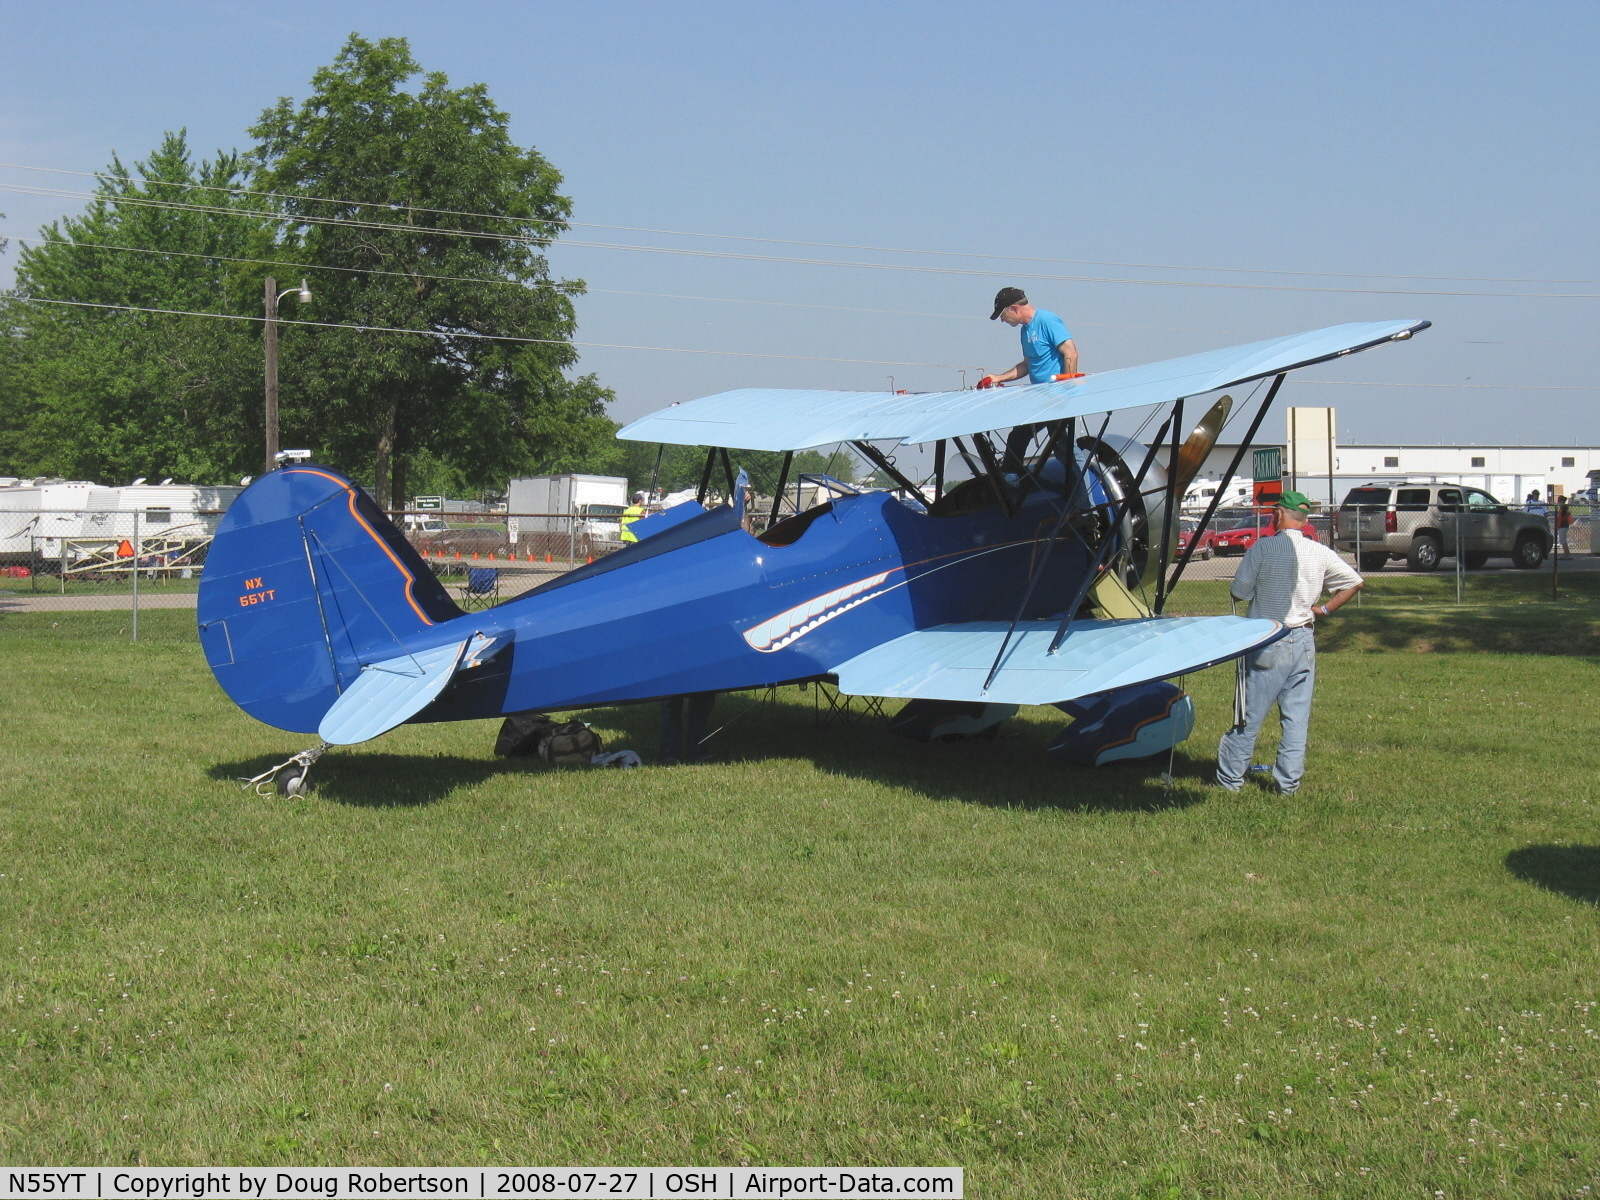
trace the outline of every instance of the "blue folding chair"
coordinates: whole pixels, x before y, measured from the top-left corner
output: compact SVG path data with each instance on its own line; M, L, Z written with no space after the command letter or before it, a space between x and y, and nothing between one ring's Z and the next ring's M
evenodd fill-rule
M495 568L469 568L465 583L461 585L462 607L464 611L485 608L497 603L499 599L499 570Z

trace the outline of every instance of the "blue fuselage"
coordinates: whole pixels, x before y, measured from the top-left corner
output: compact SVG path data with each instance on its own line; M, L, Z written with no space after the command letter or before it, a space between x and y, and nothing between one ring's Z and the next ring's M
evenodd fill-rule
M714 510L511 601L406 639L413 648L460 638L463 622L490 636L509 632L514 642L491 663L463 675L418 720L465 719L526 710L586 707L697 692L741 689L816 678L860 652L916 629L954 622L1013 618L1055 526L1060 498L1032 492L1009 517L997 503L966 515L932 516L915 511L885 492L841 498L819 513L790 545L768 544L732 523L728 510ZM1025 618L1058 612L1087 565L1087 550L1069 531L1050 554Z

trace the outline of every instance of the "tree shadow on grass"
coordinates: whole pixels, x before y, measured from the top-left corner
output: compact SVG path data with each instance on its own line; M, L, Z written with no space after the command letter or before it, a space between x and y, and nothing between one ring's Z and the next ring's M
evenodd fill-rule
M1553 604L1544 606L1530 604L1513 606L1460 607L1439 605L1428 608L1385 609L1373 605L1341 617L1318 631L1318 647L1320 651L1481 652L1594 657L1600 650L1600 613Z
M1321 651L1480 652L1594 657L1600 650L1600 572L1586 572L1562 577L1559 600L1551 600L1549 573L1511 571L1501 574L1476 574L1468 578L1465 604L1455 604L1454 580L1443 576L1395 578L1369 577L1363 606L1346 606L1337 619L1318 626L1318 646Z
M339 754L337 747L314 764L309 775L315 797L333 803L366 808L417 807L436 803L463 786L471 786L501 775L525 773L540 768L536 760L524 758L483 758L379 753ZM214 779L238 781L255 777L283 760L275 756L258 756L248 760L214 764L207 772Z
M1547 845L1525 846L1508 854L1505 859L1507 869L1516 877L1548 890L1600 907L1600 846Z

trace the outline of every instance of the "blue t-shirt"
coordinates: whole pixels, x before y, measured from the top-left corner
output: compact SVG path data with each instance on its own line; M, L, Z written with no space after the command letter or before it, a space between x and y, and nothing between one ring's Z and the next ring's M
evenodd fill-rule
M1022 350L1029 370L1030 381L1034 383L1049 382L1055 375L1065 372L1064 359L1058 348L1060 344L1070 339L1071 335L1059 316L1046 310L1036 309L1034 319L1020 329Z

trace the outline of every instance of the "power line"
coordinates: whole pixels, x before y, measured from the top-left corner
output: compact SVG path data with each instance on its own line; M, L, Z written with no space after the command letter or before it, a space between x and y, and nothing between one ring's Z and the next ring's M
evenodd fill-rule
M686 237L936 257L980 258L995 261L1034 262L1144 270L1166 270L1352 279L1415 280L1426 282L1463 282L1581 286L1600 284L1597 279L1567 279L1436 276L1427 275L1313 271L1269 268L1199 266L1011 255L949 250L932 250L694 231L576 221L562 219L555 223L574 228L587 228ZM541 220L496 214L395 204L391 202L343 200L182 182L158 180L96 172L82 172L20 164L0 163L0 167L156 186L225 191L230 194L420 213L514 221ZM90 196L94 193L62 193L66 195Z
M459 338L514 343L563 345L588 348L866 365L885 365L957 370L972 369L972 364L962 364L842 358L820 356L593 342L547 338L536 338L309 321L279 318L277 324L346 330L355 332L408 334L446 340ZM265 317L156 308L128 305L12 296L0 298L0 305L7 300L23 303L264 323ZM1597 391L1600 385L1499 385L1357 381L1297 380L1293 382L1311 385L1432 388L1478 390Z
M46 238L0 231L0 237L31 244L190 258L303 271L327 271L446 282L486 283L528 288L545 288L571 295L607 295L865 314L903 316L981 323L986 319L981 314L932 312L736 297L651 292L627 289L592 288L585 285L581 293L571 291L568 284L545 281L521 281L502 278L463 277L261 259ZM1251 331L1240 329L1207 330L1184 326L1074 321L1076 327L1099 329L1131 329L1189 333L1208 332L1223 335L1250 336ZM1439 340L1447 344L1558 348L1574 348L1585 343L1508 341L1488 339L1430 339L1430 345Z
M289 216L262 211L119 196L110 197L0 183L0 190L62 198L84 197L106 203L249 217L286 224L343 227L432 236L454 237L547 247L552 239L494 233L311 216ZM1600 294L1489 292L1416 289L1330 287L1125 278L1045 273L1009 272L1010 279L1134 286L1327 294L1509 299L1600 300ZM994 271L963 268L827 259L562 239L561 246L727 260L969 277L994 277Z
M512 343L566 345L578 347L716 356L725 356L868 365L885 365L959 370L972 368L972 364L931 363L894 360L871 360L802 355L592 342L550 338L536 338L457 331L442 331L297 320L278 318L277 324L336 329L366 333L410 334L443 340L466 339ZM22 296L0 297L0 304L7 300L25 303L250 322L265 322L265 317L157 308L128 305L51 299Z
M1509 385L1454 383L1359 382L1331 380L1307 380L1292 381L1307 385L1426 388L1435 389L1481 390L1588 391L1600 390L1600 385Z
M248 258L203 253L95 243L0 233L0 237L8 237L20 242L71 248L81 248L165 256L205 259L209 261L268 266L306 271L330 271L355 274L368 274L417 280L498 284L522 287L540 287L558 291L571 286L544 280L526 282L507 278L463 277L388 270L287 262L280 260Z

